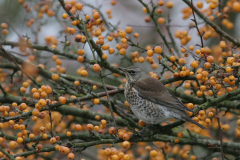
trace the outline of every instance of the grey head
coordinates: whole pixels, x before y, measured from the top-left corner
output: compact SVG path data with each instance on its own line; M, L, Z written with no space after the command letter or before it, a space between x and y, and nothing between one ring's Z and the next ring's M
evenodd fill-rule
M132 84L133 83L134 83L140 79L142 75L142 70L140 68L132 66L131 66L127 68L118 67L118 69L125 73L125 75L127 79L128 83Z

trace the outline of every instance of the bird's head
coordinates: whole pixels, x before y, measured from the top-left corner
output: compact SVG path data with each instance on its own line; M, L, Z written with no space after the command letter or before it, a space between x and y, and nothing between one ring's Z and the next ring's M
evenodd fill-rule
M134 83L141 78L142 74L142 70L140 68L131 66L132 67L125 68L119 67L118 69L125 73L128 83Z

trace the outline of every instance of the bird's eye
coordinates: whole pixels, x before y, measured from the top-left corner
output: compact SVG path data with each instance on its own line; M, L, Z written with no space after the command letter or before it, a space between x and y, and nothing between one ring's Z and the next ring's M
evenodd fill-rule
M135 71L130 71L129 73L131 74L135 74Z

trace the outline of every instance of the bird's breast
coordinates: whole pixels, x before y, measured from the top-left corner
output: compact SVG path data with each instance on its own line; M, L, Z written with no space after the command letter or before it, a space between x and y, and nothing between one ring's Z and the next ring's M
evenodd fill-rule
M159 123L160 117L164 116L162 115L164 114L162 109L157 105L146 99L141 98L138 94L138 92L136 89L132 88L125 88L125 97L129 104L131 109L136 116L147 123L155 124Z
M125 86L125 97L129 104L131 109L136 116L147 123L156 124L160 123L172 118L176 118L181 119L178 115L168 110L167 107L163 106L160 105L152 102L139 96L138 92L134 87L130 88L128 85L126 88Z

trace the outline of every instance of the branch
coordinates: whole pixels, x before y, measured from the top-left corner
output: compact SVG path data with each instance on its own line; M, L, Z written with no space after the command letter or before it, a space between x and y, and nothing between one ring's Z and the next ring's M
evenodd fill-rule
M216 32L224 37L237 46L240 47L240 43L239 40L236 39L232 37L228 34L219 28L218 25L217 25L208 18L208 17L201 13L202 12L198 10L194 5L192 6L190 1L188 0L182 0L191 8L192 8L195 13L197 13L198 16L202 18L205 22L211 26Z

